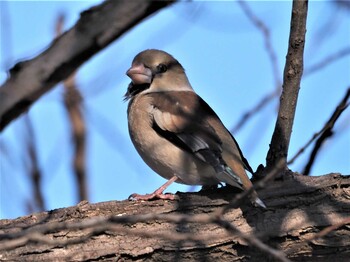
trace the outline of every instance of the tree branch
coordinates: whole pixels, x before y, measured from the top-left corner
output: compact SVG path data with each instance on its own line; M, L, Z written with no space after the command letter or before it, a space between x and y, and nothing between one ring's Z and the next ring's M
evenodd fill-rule
M68 117L70 123L72 138L73 143L74 141L74 154L73 167L78 196L77 198L79 202L84 200L88 200L88 185L85 168L85 157L86 137L86 133L85 131L86 127L82 111L82 103L83 99L81 94L76 84L76 71L74 71L68 78L63 81L64 89L64 104ZM62 14L58 16L55 29L56 37L58 37L62 34L64 23L64 15Z
M257 16L256 16L247 3L243 0L239 0L238 3L247 17L254 25L258 30L260 30L263 36L265 46L272 68L272 70L275 82L275 88L279 90L281 86L280 71L279 73L278 63L278 59L275 51L272 45L271 36L269 28L265 25L264 21L262 20Z
M303 71L303 58L305 39L308 4L308 0L295 0L293 1L291 25L288 50L284 72L282 93L280 97L280 105L277 119L269 150L266 159L267 170L271 169L280 159L282 159L286 168L288 151L297 102L301 79Z
M16 64L10 71L10 77L0 88L0 130L2 130L14 119L29 108L35 101L56 84L68 77L71 74L83 63L99 51L144 19L164 7L173 3L175 1L135 1L123 0L117 1L107 0L101 4L83 12L79 20L74 27L55 40L48 49L33 59Z
M319 138L317 140L313 149L311 153L308 161L302 173L304 175L309 175L312 166L321 147L325 141L326 140L333 135L333 130L332 130L335 124L335 123L344 110L346 109L348 105L347 100L349 99L350 95L350 87L349 87L344 97L335 110L330 118L326 123L322 130L314 135L314 137L316 137L320 134L321 134Z
M32 192L34 202L30 212L37 211L42 211L46 210L45 206L45 202L44 195L42 191L42 173L39 167L37 152L34 141L36 141L35 136L33 124L28 114L26 114L24 119L25 123L28 133L27 139L26 139L28 151L27 153L29 157L30 165L29 163L28 174L30 174L30 180L33 192Z
M262 111L263 108L276 98L277 98L280 93L280 88L274 88L271 92L267 94L254 106L250 109L243 113L241 117L237 123L234 127L230 129L231 133L235 134L239 130L246 124L251 117L258 113ZM339 60L349 55L350 53L350 47L345 48L341 49L326 57L317 63L314 64L305 69L303 75L303 80L306 77L311 75Z
M314 73L316 71L320 70L329 65L333 62L345 57L349 55L350 53L350 47L345 47L345 48L338 50L335 52L329 55L324 58L319 62L312 65L305 69L304 76Z
M247 202L237 209L231 209L222 216L217 214L217 210L227 205L235 195L231 188L225 188L195 193L178 193L178 201L169 201L159 200L147 202L116 201L94 204L82 202L78 206L34 214L13 220L0 220L0 238L1 260L24 260L45 261L50 260L65 261L69 260L80 261L87 260L114 261L118 258L129 261L146 260L176 261L183 259L201 261L210 261L217 257L230 261L265 261L272 257L280 261L287 261L285 251L291 259L314 261L331 257L337 262L349 255L349 231L343 227L350 211L350 183L349 178L335 174L318 177L308 177L295 175L269 184L269 188L261 190L259 194L269 207L265 210L251 207ZM327 232L317 233L330 226ZM296 248L298 252L290 252Z

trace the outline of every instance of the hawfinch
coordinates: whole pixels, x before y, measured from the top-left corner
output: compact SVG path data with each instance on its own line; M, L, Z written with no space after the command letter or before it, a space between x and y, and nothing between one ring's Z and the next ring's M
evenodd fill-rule
M156 198L165 199L174 199L174 194L163 194L164 190L173 182L191 185L213 186L223 182L238 188L247 190L251 188L252 184L244 169L252 170L231 133L227 130L215 112L193 89L181 64L171 55L163 51L151 49L139 53L132 62L132 67L125 73L132 79L125 95L125 100L130 100L128 106L128 124L130 137L136 149L144 161L157 173L168 181L153 193L144 195L133 194L129 197L138 200L148 200ZM264 203L258 198L257 193L253 191L251 198L253 204L265 207Z

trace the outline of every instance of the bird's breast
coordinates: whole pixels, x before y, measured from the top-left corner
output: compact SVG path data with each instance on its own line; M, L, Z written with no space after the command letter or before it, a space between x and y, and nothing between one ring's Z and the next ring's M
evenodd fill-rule
M133 101L130 102L128 112L129 134L134 145L139 154L145 162L148 165L157 173L163 177L169 179L176 174L179 178L181 183L193 185L210 185L217 184L218 182L214 174L214 169L197 158L192 154L176 146L168 140L157 133L152 127L153 120L152 111L153 111L152 100L146 96L141 96L139 97L135 97Z

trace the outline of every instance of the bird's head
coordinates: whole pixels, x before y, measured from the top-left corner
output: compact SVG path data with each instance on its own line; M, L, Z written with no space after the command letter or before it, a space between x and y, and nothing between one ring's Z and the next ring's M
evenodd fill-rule
M126 72L127 76L131 78L131 82L125 95L126 100L135 96L143 91L148 92L175 91L190 91L192 88L188 80L184 69L178 61L172 55L160 50L151 49L140 52L133 60L131 68Z

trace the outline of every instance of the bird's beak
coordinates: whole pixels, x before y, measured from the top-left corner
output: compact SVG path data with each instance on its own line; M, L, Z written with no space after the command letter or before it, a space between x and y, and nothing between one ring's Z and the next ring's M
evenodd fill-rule
M150 84L152 81L152 70L146 67L141 63L142 64L138 64L132 65L133 66L129 69L128 69L126 73L128 77L130 77L133 83L137 85L142 84Z

